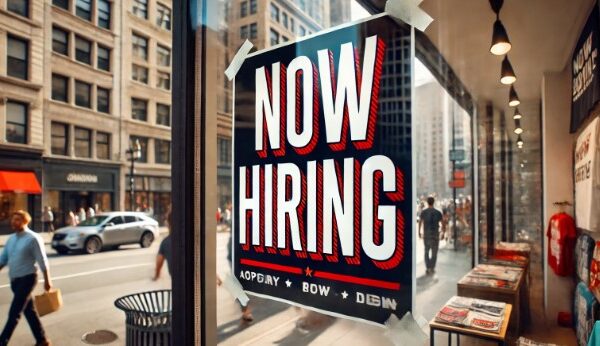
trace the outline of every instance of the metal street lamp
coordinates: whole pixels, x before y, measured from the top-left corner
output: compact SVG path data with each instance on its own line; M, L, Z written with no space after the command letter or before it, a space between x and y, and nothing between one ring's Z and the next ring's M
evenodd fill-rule
M130 207L131 211L134 211L134 203L135 193L134 188L135 184L134 177L134 172L135 174L134 167L135 161L141 158L141 147L140 143L138 139L136 139L134 144L131 140L130 145L126 152L131 163L130 166L130 177L129 181L130 187Z

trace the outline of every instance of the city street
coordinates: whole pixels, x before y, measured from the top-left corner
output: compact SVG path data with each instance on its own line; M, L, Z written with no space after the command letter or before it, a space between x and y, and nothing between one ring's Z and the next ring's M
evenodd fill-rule
M114 300L124 295L143 291L170 288L170 279L165 265L160 281L152 281L155 257L160 242L156 240L150 248L142 249L137 245L123 246L119 250L103 252L93 255L72 254L65 256L60 256L47 246L51 272L54 286L61 289L63 297L63 308L57 312L48 315L41 318L49 337L55 345L82 345L81 338L85 333L101 329L110 330L118 335L119 339L108 345L124 345L125 314L114 306ZM6 267L0 274L0 324L4 324L12 297ZM11 345L34 345L34 340L26 320L22 318L11 341ZM43 284L39 283L36 289L37 294L43 292Z

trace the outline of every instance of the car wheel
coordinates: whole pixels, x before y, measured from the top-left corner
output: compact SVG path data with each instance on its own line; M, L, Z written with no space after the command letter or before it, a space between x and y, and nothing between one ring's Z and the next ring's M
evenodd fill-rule
M93 254L99 252L102 248L102 244L101 240L97 237L91 237L86 240L84 248L84 252L88 254Z
M150 247L154 240L154 236L152 232L147 232L144 232L142 236L140 241L140 245L142 248L146 248Z
M67 249L56 249L56 252L60 255L64 255L68 254L69 250Z

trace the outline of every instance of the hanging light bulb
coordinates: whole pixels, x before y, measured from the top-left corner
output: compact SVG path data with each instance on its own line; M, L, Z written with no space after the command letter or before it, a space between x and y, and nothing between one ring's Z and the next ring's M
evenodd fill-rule
M518 120L515 120L515 128L514 133L518 135L519 135L524 132L523 131L523 130L520 123L520 120L516 119Z
M515 90L513 85L511 85L509 95L509 106L514 107L518 106L520 103L520 101L518 96Z
M518 148L523 148L524 143L520 134L519 134L517 138L517 144Z
M522 118L522 115L519 110L517 106L517 108L515 110L513 117L514 120L517 120Z
M510 50L512 46L510 42L506 31L501 21L497 18L493 26L493 35L490 50L492 54L501 56L507 54Z
M513 84L516 80L516 76L513 69L511 64L507 56L505 56L502 62L501 71L501 77L500 81L502 84L509 85Z

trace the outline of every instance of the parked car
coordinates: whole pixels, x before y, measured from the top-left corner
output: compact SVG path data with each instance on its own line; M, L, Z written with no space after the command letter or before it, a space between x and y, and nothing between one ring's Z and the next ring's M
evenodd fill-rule
M148 248L159 235L158 222L141 212L110 212L108 213L102 213L87 219L76 226L71 226L59 229L55 233L53 237L51 246L60 254L65 254L71 251L83 250L84 253L92 254L107 248L117 248L121 245L132 244L139 244L143 248Z

